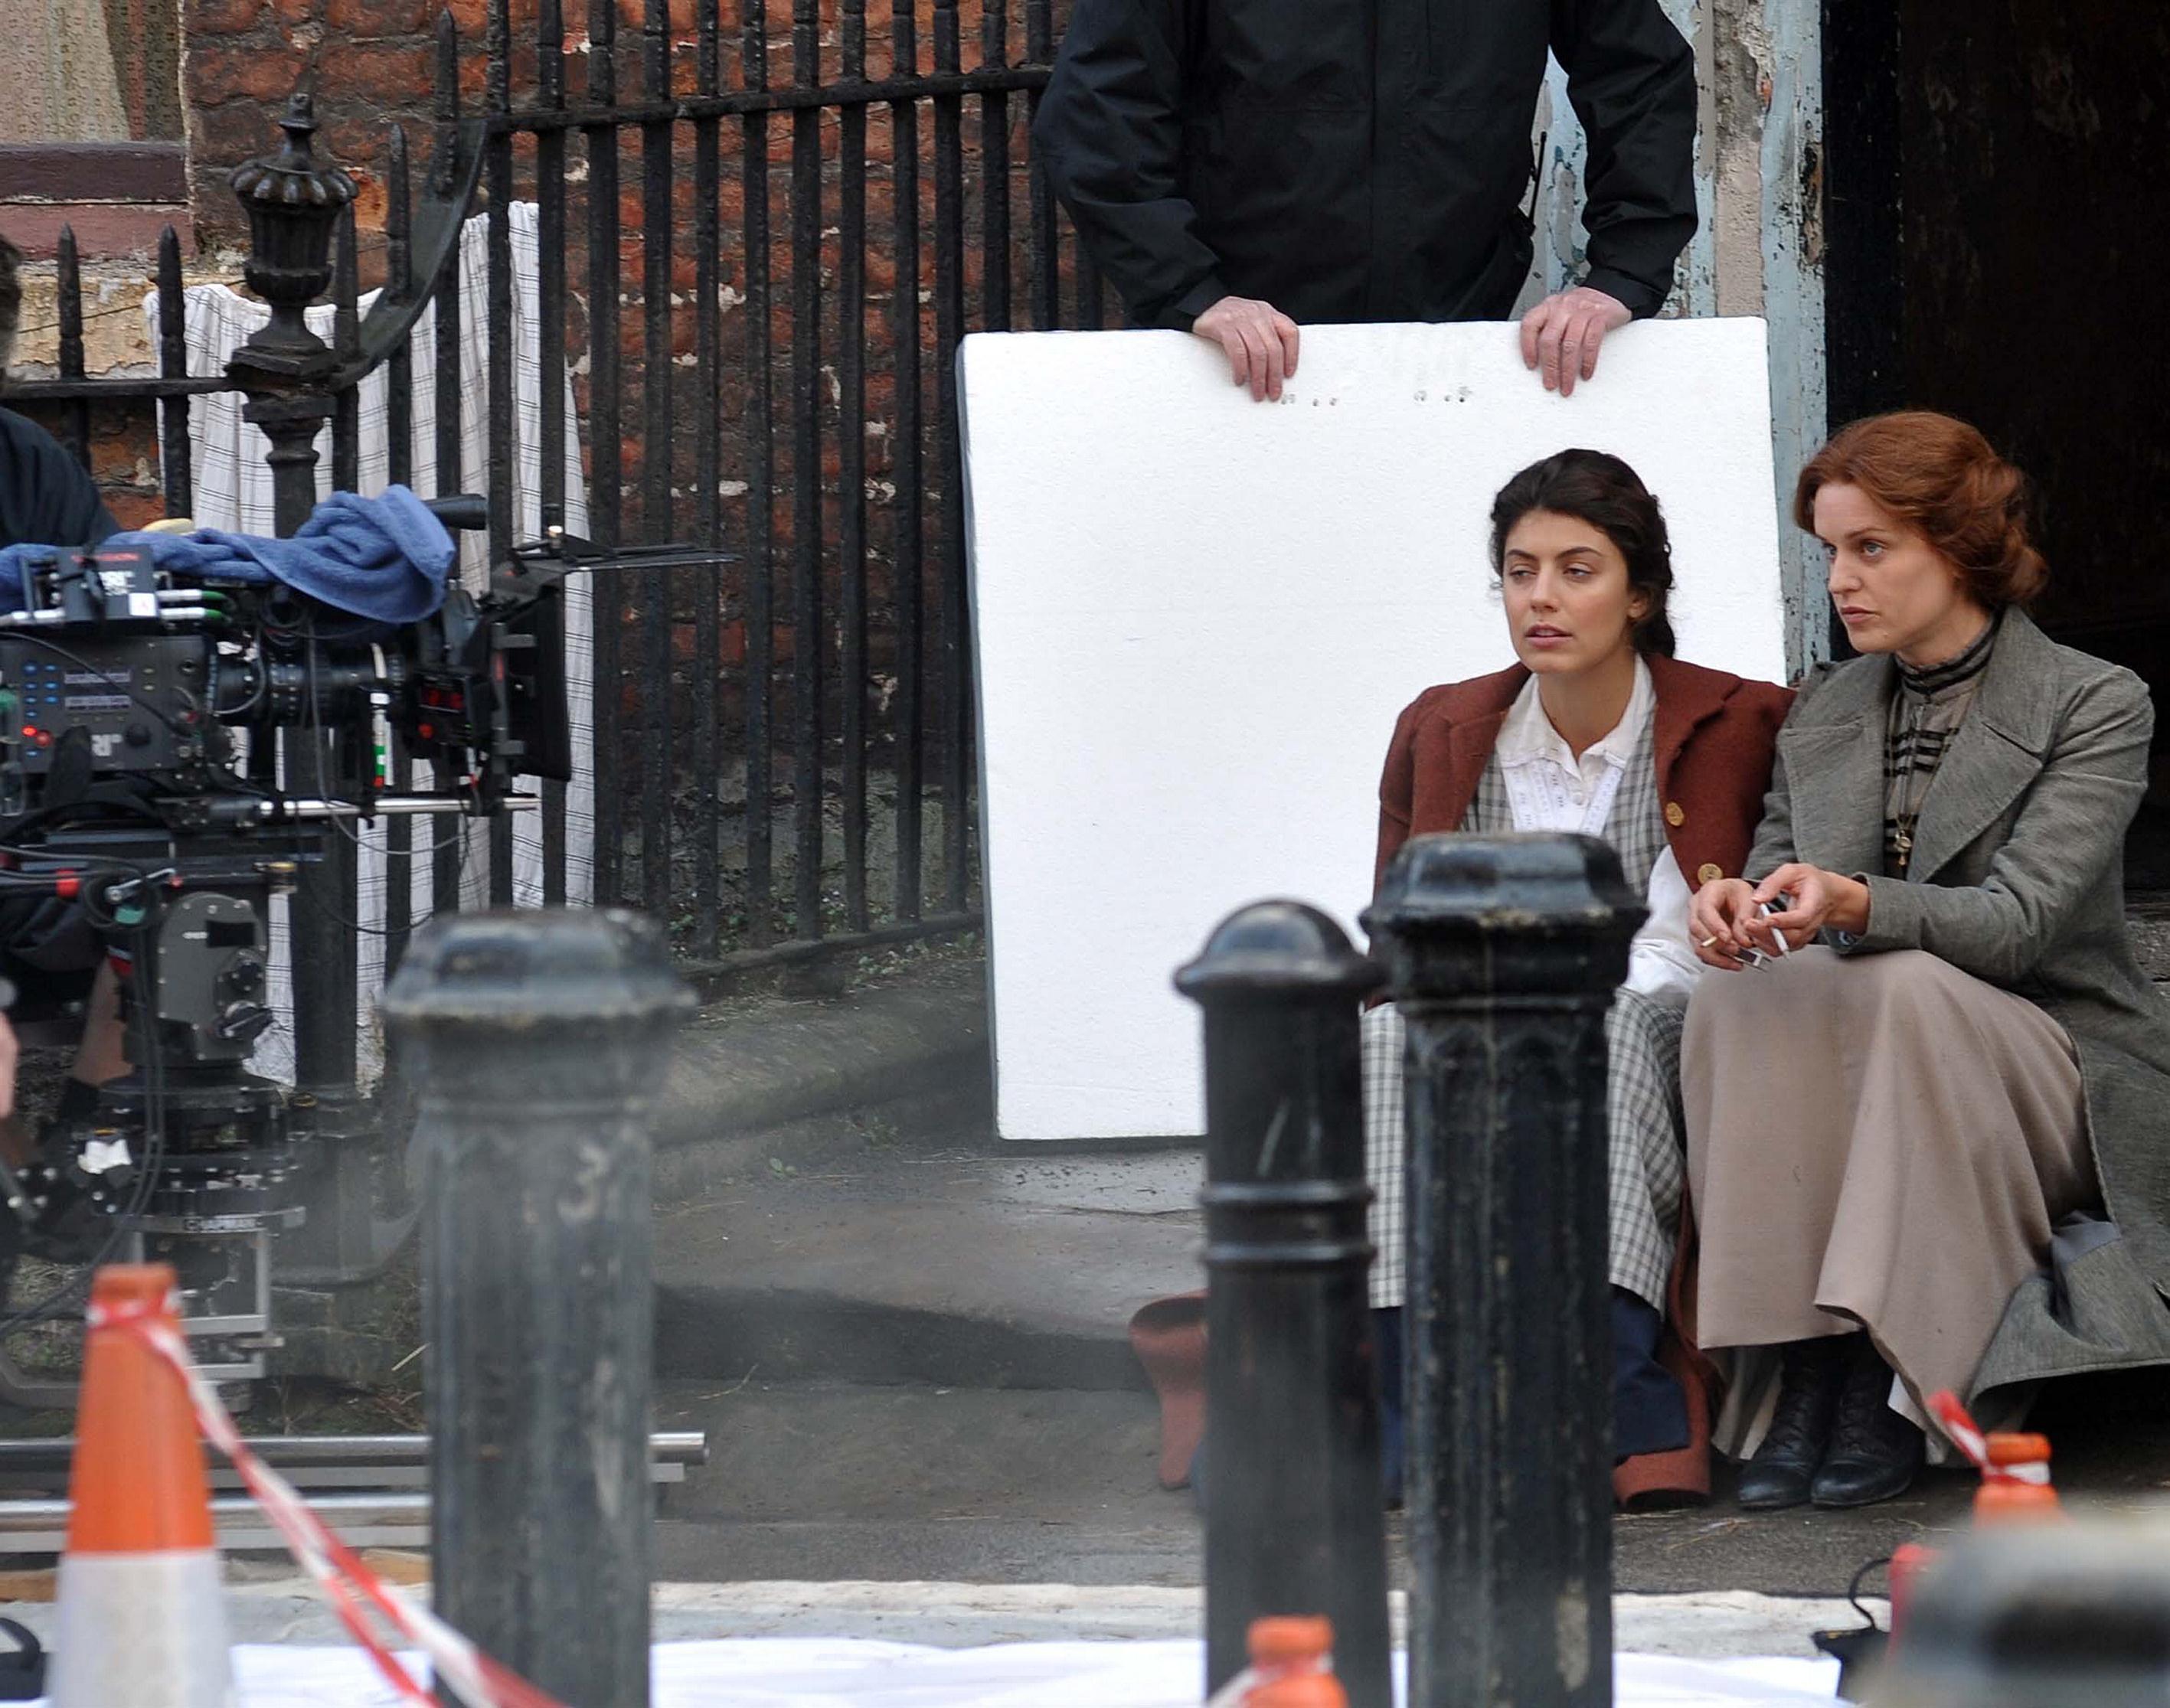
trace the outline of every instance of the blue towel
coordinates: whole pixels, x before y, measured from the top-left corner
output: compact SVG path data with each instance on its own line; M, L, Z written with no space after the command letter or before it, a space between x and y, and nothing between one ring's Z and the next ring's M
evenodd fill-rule
M372 622L396 625L420 621L441 606L456 548L446 528L409 489L394 484L376 499L337 492L323 502L294 536L279 540L202 528L187 535L121 532L104 542L104 549L127 547L144 549L161 569L199 579L259 584L280 583L328 606ZM0 549L0 610L21 609L25 601L24 565L61 547L20 545Z

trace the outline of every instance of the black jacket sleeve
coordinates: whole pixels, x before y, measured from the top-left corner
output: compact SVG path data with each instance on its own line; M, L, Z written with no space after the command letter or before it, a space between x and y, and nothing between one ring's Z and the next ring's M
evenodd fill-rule
M1196 212L1179 188L1188 0L1078 0L1034 122L1034 144L1093 259L1140 323L1187 330L1196 316L1227 292L1218 277L1218 259L1195 234Z
M116 524L105 506L94 478L57 440L27 418L0 408L0 545L35 544L68 547L95 545L116 531Z
M1569 98L1588 138L1585 223L1589 234L1587 285L1616 297L1639 318L1654 314L1670 291L1674 264L1697 227L1692 168L1697 113L1693 52L1654 0L1551 0L1552 50L1568 74Z

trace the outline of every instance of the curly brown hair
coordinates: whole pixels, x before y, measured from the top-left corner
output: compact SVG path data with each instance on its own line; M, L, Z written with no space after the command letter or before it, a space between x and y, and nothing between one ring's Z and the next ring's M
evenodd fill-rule
M1978 430L1950 416L1927 411L1904 411L1864 419L1844 428L1815 454L1799 475L1792 508L1796 525L1813 533L1815 498L1825 485L1854 485L1885 511L1920 534L1958 570L1967 592L1991 611L2031 603L2047 584L2048 568L2031 537L2029 486L2024 473L2001 456Z

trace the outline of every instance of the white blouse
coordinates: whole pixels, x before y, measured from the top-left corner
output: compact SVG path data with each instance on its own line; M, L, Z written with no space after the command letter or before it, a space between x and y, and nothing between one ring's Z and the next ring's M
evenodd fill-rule
M1506 787L1515 828L1522 832L1579 832L1602 835L1624 770L1634 755L1655 712L1655 695L1647 664L1638 656L1631 700L1618 725L1577 759L1543 711L1535 675L1526 682L1506 715L1494 750ZM1687 922L1692 894L1669 843L1652 867L1646 899L1649 917L1633 942L1626 988L1670 1005L1685 1006L1703 970L1688 940Z

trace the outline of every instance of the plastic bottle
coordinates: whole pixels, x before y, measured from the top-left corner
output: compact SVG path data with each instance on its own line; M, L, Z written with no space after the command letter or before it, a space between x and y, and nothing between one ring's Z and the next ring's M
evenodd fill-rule
M1986 1476L1975 1497L1974 1519L1976 1525L1998 1525L2060 1520L2066 1516L2050 1477L2050 1444L2043 1434L1999 1432L1986 1435L1988 1463L2006 1473L2002 1476Z
M1239 1700L1243 1708L1347 1708L1347 1696L1331 1672L1332 1624L1323 1617L1278 1616L1255 1620L1249 1629L1247 1643L1250 1661L1248 1688Z

